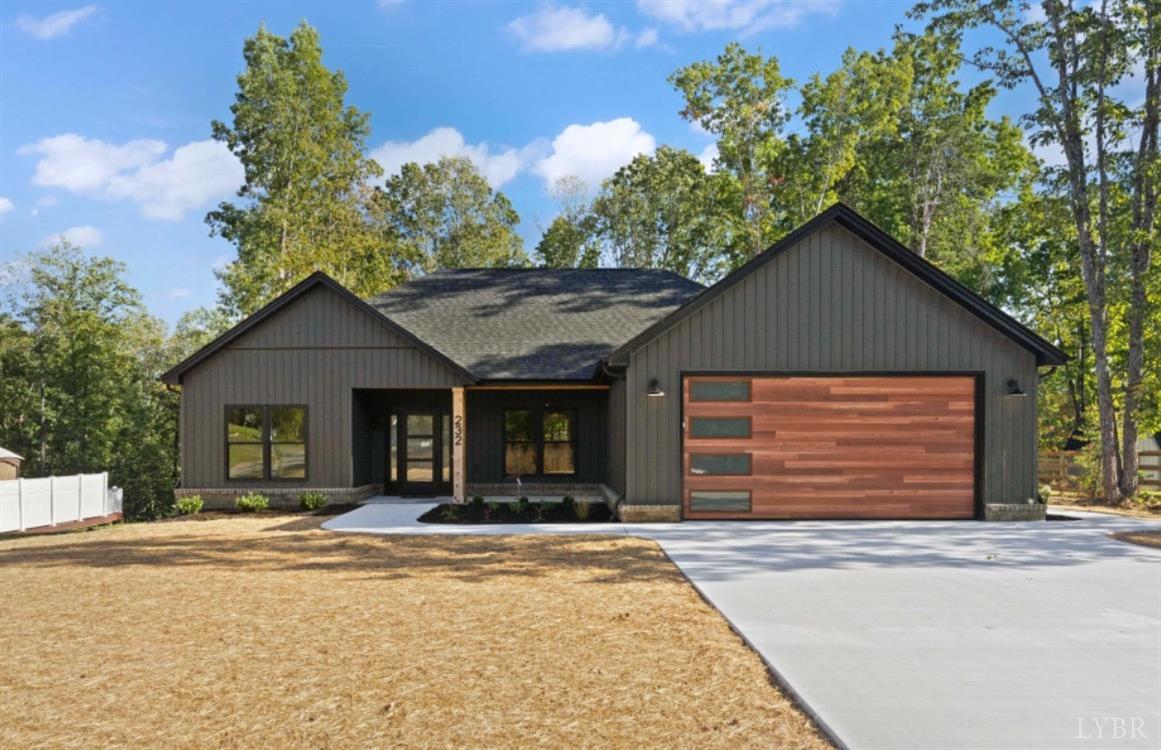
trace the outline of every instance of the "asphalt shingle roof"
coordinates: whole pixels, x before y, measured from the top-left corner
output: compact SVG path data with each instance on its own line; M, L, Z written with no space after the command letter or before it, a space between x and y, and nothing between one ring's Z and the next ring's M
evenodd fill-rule
M588 379L594 375L600 359L703 291L703 286L671 272L657 269L463 269L435 273L415 280L367 301L381 313L481 379L548 380Z

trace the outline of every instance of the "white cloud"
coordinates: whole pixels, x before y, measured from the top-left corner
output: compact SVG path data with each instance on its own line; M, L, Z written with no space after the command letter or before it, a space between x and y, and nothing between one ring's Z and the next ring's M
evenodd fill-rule
M37 199L36 205L40 207L51 207L56 205L59 199L53 195L47 195Z
M522 149L512 148L495 149L487 143L469 144L457 129L450 127L437 127L415 141L387 141L372 151L371 155L383 168L387 176L398 173L403 164L411 162L422 164L434 162L443 156L457 156L470 158L494 189L512 180L526 165L539 149L539 144L534 143Z
M534 12L514 19L508 25L509 31L519 40L526 51L550 52L580 50L597 50L618 49L630 44L639 49L657 44L659 35L656 29L647 28L638 33L630 31L627 27L616 27L603 13L591 14L580 8L545 3L538 6Z
M95 14L98 10L97 5L88 5L75 9L62 11L43 17L34 17L26 15L19 16L16 20L17 27L29 35L42 40L54 39L68 34L74 25Z
M175 288L168 291L167 297L171 299L177 299L189 297L191 293L189 289L185 288Z
M0 216L14 210L15 207L13 202L9 198L5 197L0 197Z
M19 149L19 154L39 156L32 181L37 186L61 188L73 193L111 200L129 200L137 204L146 217L179 221L187 211L234 191L243 181L243 168L225 145L211 140L193 142L179 147L166 160L167 145L162 141L147 139L134 140L118 145L69 133L31 143Z
M541 51L558 51L584 49L605 49L613 46L617 40L617 31L613 25L603 14L589 15L583 9L544 4L531 14L516 18L508 24L509 30L519 39L526 50Z
M766 29L795 27L808 15L818 13L833 14L838 8L839 0L638 0L638 7L640 11L659 20L675 25L686 31L711 30L743 30L748 34Z
M707 172L713 171L714 167L714 163L720 153L716 144L711 143L704 148L698 156L699 160Z
M656 45L659 41L659 32L654 28L650 27L643 30L637 36L634 42L634 46L640 49Z
M82 248L99 246L103 241L103 233L95 227L86 225L69 228L45 237L41 243L41 247L47 247L57 243L63 238L71 244Z
M651 153L655 150L655 139L633 119L626 117L603 122L597 122L590 125L569 125L552 141L552 153L535 164L535 171L551 186L560 178L570 175L576 175L592 188L638 154Z

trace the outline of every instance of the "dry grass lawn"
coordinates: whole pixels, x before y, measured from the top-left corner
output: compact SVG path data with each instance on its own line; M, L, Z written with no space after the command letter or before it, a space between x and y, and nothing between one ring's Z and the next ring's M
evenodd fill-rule
M341 536L317 529L318 517L270 516L124 525L71 534L0 541L3 590L0 615L0 748L220 747L259 748L440 747L829 748L810 721L771 683L762 664L651 542L618 537L399 537Z
M1111 534L1112 537L1119 540L1143 546L1154 548L1161 549L1161 531L1141 531L1139 532L1122 532Z

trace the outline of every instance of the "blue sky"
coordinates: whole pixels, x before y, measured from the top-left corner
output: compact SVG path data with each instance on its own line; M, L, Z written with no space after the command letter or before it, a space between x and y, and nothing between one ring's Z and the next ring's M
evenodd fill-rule
M666 143L702 154L712 140L679 118L680 98L664 80L678 66L714 56L732 39L780 58L785 73L798 80L835 69L846 46L869 49L886 45L911 2L777 2L726 0L721 2L559 3L368 2L12 3L0 4L0 265L14 260L64 232L91 253L122 259L152 312L173 323L182 311L214 302L217 287L212 268L233 256L233 246L208 234L203 215L238 186L239 167L210 137L210 120L228 118L244 40L262 23L282 35L304 18L320 30L328 66L344 70L350 85L348 102L372 114L371 150L388 168L404 159L427 160L446 152L469 154L517 207L528 252L555 212L546 188L554 176L577 172L594 184L636 153ZM992 114L1019 113L1029 106L1025 92L1004 92Z

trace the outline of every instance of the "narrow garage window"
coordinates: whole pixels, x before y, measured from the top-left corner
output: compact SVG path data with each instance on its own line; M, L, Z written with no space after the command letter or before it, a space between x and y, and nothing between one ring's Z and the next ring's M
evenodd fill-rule
M690 382L690 400L700 402L717 402L721 401L732 402L747 402L751 400L751 384L749 380L731 381L715 381L695 380Z
M690 437L697 438L749 438L751 434L751 422L750 417L690 417Z
M690 511L705 512L749 512L751 508L751 496L749 491L721 491L698 490L690 492Z
M744 454L690 454L690 473L697 475L751 475L751 455L743 453Z

